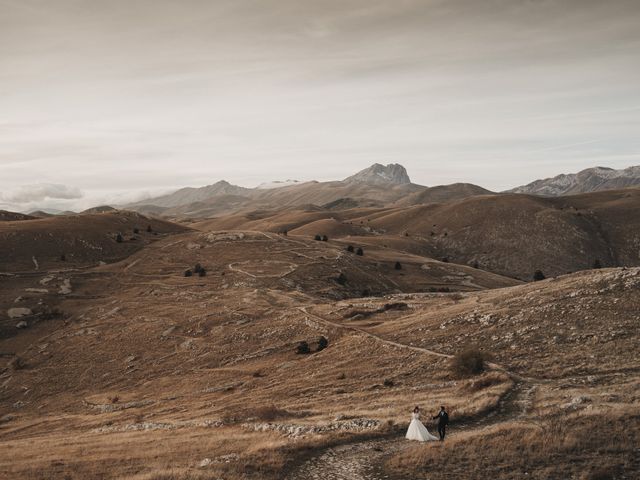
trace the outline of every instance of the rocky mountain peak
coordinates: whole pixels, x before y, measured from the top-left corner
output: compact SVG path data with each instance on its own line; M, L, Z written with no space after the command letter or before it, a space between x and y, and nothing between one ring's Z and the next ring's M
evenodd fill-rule
M407 184L412 183L405 168L399 164L392 164L384 165L376 163L371 166L345 179L344 182L363 183L373 185L378 185L393 184L391 185Z

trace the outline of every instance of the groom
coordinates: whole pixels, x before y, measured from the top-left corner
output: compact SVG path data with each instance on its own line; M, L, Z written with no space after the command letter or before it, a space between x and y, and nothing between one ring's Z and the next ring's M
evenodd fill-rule
M440 441L444 440L446 432L446 427L449 422L449 417L446 411L445 406L441 406L441 410L437 415L433 417L434 420L438 418L438 432L440 437Z

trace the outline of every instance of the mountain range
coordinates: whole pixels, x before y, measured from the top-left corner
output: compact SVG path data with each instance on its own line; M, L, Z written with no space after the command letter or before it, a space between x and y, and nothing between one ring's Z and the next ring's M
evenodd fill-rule
M295 207L320 208L332 210L361 207L403 207L447 202L482 195L494 195L498 193L470 183L458 183L429 187L413 183L404 167L399 164L384 165L376 163L342 180L325 182L312 181L302 182L292 180L264 183L255 188L246 188L231 184L224 180L199 188L187 187L168 194L127 205L125 208L149 214L175 218L209 218L244 210L272 210ZM502 193L517 193L551 197L622 188L640 185L640 165L621 170L599 167L587 169L575 174L564 174L548 179L537 180L527 185L521 186Z

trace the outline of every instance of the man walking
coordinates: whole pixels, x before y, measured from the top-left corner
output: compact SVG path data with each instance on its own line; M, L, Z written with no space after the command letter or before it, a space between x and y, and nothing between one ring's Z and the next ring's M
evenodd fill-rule
M446 432L446 427L449 422L449 417L446 411L445 406L441 406L441 410L437 415L433 417L434 420L438 418L438 432L440 437L440 441L444 440Z

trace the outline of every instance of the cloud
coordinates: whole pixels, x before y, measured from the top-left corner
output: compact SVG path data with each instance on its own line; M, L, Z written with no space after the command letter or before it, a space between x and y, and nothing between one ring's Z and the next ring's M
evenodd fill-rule
M39 183L38 184L22 185L8 192L0 193L0 199L9 203L20 204L24 204L41 201L49 199L62 199L66 200L77 199L84 197L82 191L76 187L61 184Z

